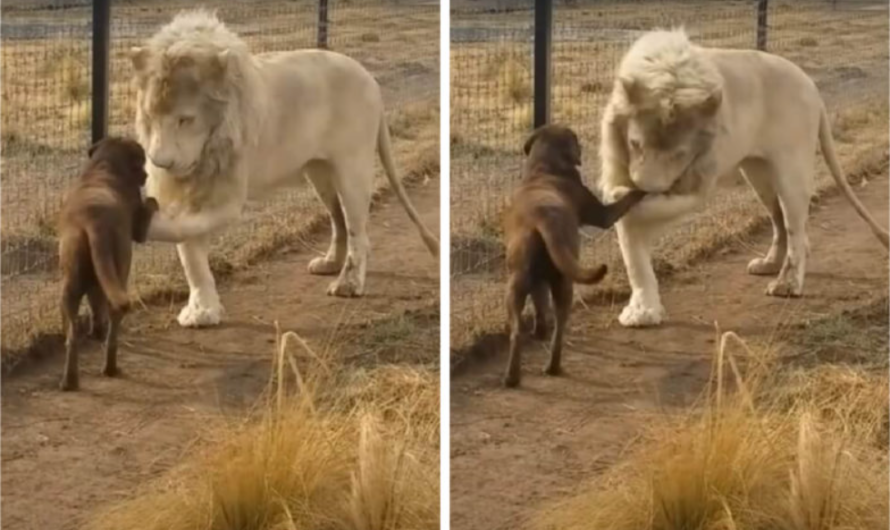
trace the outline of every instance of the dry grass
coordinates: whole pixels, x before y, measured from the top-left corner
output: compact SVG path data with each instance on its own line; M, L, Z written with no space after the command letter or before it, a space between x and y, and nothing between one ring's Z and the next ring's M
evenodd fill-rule
M714 377L702 411L655 424L627 461L609 471L576 496L545 509L534 522L534 528L564 530L598 528L617 530L882 530L890 524L887 453L888 376L885 359L873 370L861 366L823 365L813 369L783 368L775 349L753 351L743 344L731 352L731 334L725 334L715 358ZM886 356L886 348L874 351L875 358Z
M317 355L294 333L285 333L275 360L274 384L257 419L216 433L216 440L195 457L141 494L100 514L88 527L94 530L178 530L312 530L421 530L438 528L439 522L439 389L436 375L426 370L391 365L368 371L347 371L337 364L331 351ZM303 345L299 356L287 352L288 345Z

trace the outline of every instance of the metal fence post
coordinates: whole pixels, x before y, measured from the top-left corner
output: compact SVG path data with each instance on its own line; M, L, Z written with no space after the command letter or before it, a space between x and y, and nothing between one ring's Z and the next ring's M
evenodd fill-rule
M318 0L318 10L317 33L317 47L321 49L326 49L328 44L328 0Z
M550 121L551 93L551 52L553 0L535 0L534 45L534 128L540 127Z
M96 142L107 136L108 124L109 80L110 17L110 8L111 0L93 0L92 32L92 98L91 103L92 119L91 128L92 142Z
M766 51L767 41L767 24L768 0L758 0L757 7L757 50Z

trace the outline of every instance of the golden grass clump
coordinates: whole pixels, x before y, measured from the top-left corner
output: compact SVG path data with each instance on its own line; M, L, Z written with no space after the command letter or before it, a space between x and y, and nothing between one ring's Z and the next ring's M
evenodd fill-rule
M424 370L396 366L355 373L334 366L330 355L318 356L294 333L286 333L280 345L273 388L257 421L223 430L216 442L151 489L102 513L88 526L94 530L202 530L419 530L439 528L438 387L435 375ZM287 353L287 340L297 340L311 356L307 361ZM296 380L296 391L287 391L288 377ZM313 376L305 377L306 365L313 363Z
M655 425L630 459L616 467L579 494L544 510L532 525L539 529L680 530L879 530L888 528L888 467L886 447L861 433L886 430L886 411L888 404L888 374L864 373L851 379L848 373L822 371L808 378L803 388L799 382L805 372L793 372L795 401L785 395L789 374L777 369L770 353L746 351L744 375L726 346L733 334L724 334L718 354L710 393L702 413L665 425ZM724 383L727 364L733 377ZM723 389L734 385L732 394Z

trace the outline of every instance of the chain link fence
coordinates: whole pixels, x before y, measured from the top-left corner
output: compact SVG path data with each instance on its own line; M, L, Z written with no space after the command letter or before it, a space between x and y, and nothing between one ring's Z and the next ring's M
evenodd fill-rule
M884 167L887 158L888 88L888 4L877 0L712 1L708 0L566 0L554 3L551 39L551 121L569 124L580 136L583 152L582 170L589 186L596 185L600 118L611 91L615 69L630 44L647 30L683 26L694 42L713 47L757 48L759 28L766 50L794 61L816 80L832 115L838 151L848 175ZM499 215L520 176L522 142L533 127L534 0L453 0L451 20L451 94L452 352L470 345L484 334L503 329L503 250ZM730 241L738 241L766 221L765 211L747 185L740 181L727 183L706 210L665 236L656 253L656 268L662 277L713 253ZM629 294L614 230L605 231L584 229L583 260L609 263L611 271L602 285L579 288L579 296L617 314L622 298ZM818 184L822 188L833 185L820 160Z
M64 190L82 166L90 140L92 6L89 0L9 0L2 4L2 160L2 347L4 364L32 345L38 335L58 332L58 283L55 220ZM382 85L394 142L395 156L403 176L433 174L438 171L439 143L439 8L437 0L215 0L199 5L217 11L219 17L257 52L314 48L322 39L330 50L344 53L364 63ZM211 260L217 275L261 257L284 244L296 241L325 218L325 211L307 184L280 192L272 199L249 204L245 221L217 240ZM109 134L134 135L135 93L127 50L142 43L182 9L199 7L187 0L113 0L111 4L110 51ZM142 297L165 290L182 290L185 285L173 245L152 244L138 247L131 285ZM386 181L378 170L379 186Z

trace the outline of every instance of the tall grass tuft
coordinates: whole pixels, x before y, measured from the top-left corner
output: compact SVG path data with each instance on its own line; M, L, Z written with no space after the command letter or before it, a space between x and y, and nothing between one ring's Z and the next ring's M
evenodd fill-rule
M768 351L754 352L741 342L744 352L738 362L728 347L735 334L723 334L716 356L711 388L701 413L653 426L631 457L568 500L560 501L541 512L532 525L537 529L684 530L883 530L888 527L888 466L885 443L878 443L875 434L887 429L888 381L886 370L879 374L862 371L856 379L841 370L796 372L792 375L776 369L776 360Z
M218 441L201 451L161 482L100 514L88 527L97 530L404 530L438 529L438 385L434 373L398 365L364 372L350 372L338 366L330 352L318 355L295 333L280 334L271 386L255 419L235 428L229 427L218 433ZM295 341L305 354L295 356L288 348Z

